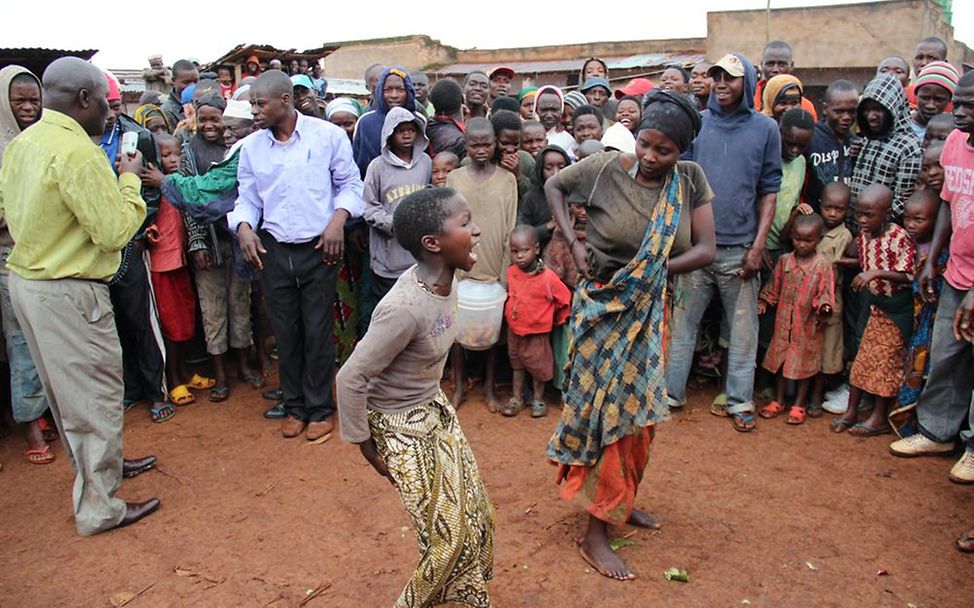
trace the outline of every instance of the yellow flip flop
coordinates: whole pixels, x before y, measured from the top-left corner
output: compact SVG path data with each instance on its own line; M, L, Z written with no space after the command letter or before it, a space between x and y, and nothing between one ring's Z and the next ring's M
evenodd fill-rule
M190 381L186 383L186 387L199 390L205 390L213 388L216 384L216 380L211 378L203 377L198 374L194 374Z
M189 405L195 401L195 397L188 389L186 385L180 385L173 388L169 393L170 399L173 404L179 406Z

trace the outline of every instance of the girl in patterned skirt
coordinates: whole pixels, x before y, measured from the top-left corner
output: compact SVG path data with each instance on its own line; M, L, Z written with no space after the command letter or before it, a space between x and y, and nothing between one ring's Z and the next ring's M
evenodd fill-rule
M851 283L852 290L860 293L861 312L859 326L864 326L859 349L850 372L850 397L846 413L832 422L832 430L838 434L849 428L849 434L857 436L873 436L892 432L887 417L890 405L900 388L907 342L911 337L913 321L913 300L909 286L914 268L915 246L907 231L889 220L893 192L885 186L874 183L861 192L856 202L856 219L861 231L855 244L862 272ZM864 392L875 396L875 406L866 421L858 422L858 407Z
M395 603L395 608L423 608L444 604L483 608L491 606L486 584L492 578L494 514L470 448L459 425L454 408L445 397L439 385L449 350L457 335L456 315L457 301L455 270L469 271L477 260L472 251L481 233L472 220L466 201L450 188L421 190L402 199L394 212L393 226L397 241L417 259L419 263L403 273L375 310L368 331L337 376L337 393L342 439L357 444L370 465L396 488L417 532L421 555L418 566Z

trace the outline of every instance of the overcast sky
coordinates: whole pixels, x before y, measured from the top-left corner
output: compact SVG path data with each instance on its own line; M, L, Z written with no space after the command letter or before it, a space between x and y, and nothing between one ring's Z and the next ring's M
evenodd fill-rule
M570 11L565 4L520 1L511 5L500 0L474 1L481 8L473 25L464 15L471 15L470 0L459 0L455 11L444 10L448 3L411 3L398 0L367 0L363 2L285 2L281 4L251 1L135 4L96 3L61 0L34 3L5 1L3 46L101 50L93 61L103 68L143 68L149 55L161 52L167 65L182 57L196 57L205 64L240 43L270 44L282 49L314 48L330 42L422 33L461 49L511 47L603 41L693 37L706 36L706 11L765 8L765 0L678 0L663 8L656 2L621 2L604 11L599 3L571 4L589 9L585 12ZM974 47L974 0L954 0L955 37ZM772 8L848 3L857 0L772 0ZM913 41L903 41L903 53L912 52ZM554 8L556 25L549 24L546 15ZM194 33L195 16L205 23ZM354 14L357 6L368 10L362 17ZM417 12L416 7L429 7L425 13Z

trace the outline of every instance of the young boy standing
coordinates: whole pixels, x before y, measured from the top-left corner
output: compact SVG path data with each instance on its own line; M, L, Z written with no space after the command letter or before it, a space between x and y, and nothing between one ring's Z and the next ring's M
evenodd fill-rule
M834 286L835 302L831 313L825 321L823 332L823 341L821 369L816 379L808 411L809 417L817 418L822 415L823 396L826 377L840 374L844 369L843 315L842 282L843 273L840 267L845 267L845 262L858 263L855 259L847 259L843 257L853 237L846 225L846 219L849 208L850 189L842 182L829 182L822 191L820 207L826 231L817 247L818 253L834 266ZM843 413L846 402L834 408Z
M479 264L471 271L464 271L463 277L477 281L506 283L506 270L509 265L509 237L516 224L518 197L517 180L510 171L500 170L495 161L496 140L493 126L487 119L471 119L467 126L465 135L466 151L470 164L451 173L447 178L447 187L457 191L468 201L471 211L477 218L482 231L479 253ZM487 351L485 380L488 408L495 413L500 408L495 385L497 346ZM462 403L464 389L462 348L458 345L454 350L453 362L454 404L458 406Z
M370 229L369 249L374 277L372 285L375 299L379 301L387 294L401 274L415 263L414 257L396 241L393 231L393 213L401 198L430 185L432 161L425 153L428 144L422 120L406 109L397 107L391 109L386 116L382 133L382 154L370 162L363 185L363 197L365 204L363 216Z
M396 488L417 532L422 559L394 606L399 608L453 604L489 608L491 604L486 585L493 575L493 510L468 443L457 421L455 410L439 387L446 359L457 334L457 271L470 272L478 258L473 252L481 234L463 198L449 188L422 190L406 197L394 212L394 231L399 244L419 261L403 274L375 310L370 328L336 378L342 439L358 445L367 462Z
M508 298L505 307L505 318L508 324L508 352L513 373L513 395L501 414L515 417L524 406L522 396L526 375L531 375L533 393L531 417L546 417L547 411L543 398L545 384L553 379L553 358L550 334L556 325L562 325L568 320L571 294L556 274L541 261L538 233L533 226L523 224L516 227L510 238L510 252L513 263L507 272Z

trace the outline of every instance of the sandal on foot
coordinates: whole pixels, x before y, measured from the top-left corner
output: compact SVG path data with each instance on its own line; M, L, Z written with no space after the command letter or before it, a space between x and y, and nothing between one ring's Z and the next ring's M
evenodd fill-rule
M251 386L255 390L264 388L266 382L264 377L258 374L250 374L248 375L239 377L241 380Z
M172 403L177 406L183 406L195 402L195 396L191 393L186 385L178 385L169 392L169 396Z
M877 427L867 423L868 422L861 422L851 427L848 434L858 437L869 437L883 435L892 433L892 428L888 426L882 427Z
M54 426L53 426L43 416L37 420L38 426L42 434L42 436L45 442L50 443L58 441L60 437L58 432Z
M228 397L230 392L229 386L225 385L220 385L212 388L209 395L209 401L216 403L225 401Z
M726 408L727 404L727 393L719 393L714 399L710 407L710 414L720 417L727 417L731 414L728 413Z
M806 410L807 417L815 419L822 417L824 414L824 409L820 406L808 406Z
M855 426L855 423L846 420L842 418L834 418L831 423L831 430L835 433L841 433L845 431L851 427Z
M799 425L804 423L806 419L806 411L804 407L800 406L792 406L789 410L789 415L786 423L792 425Z
M23 451L24 456L29 463L39 465L51 463L55 460L55 455L52 453L50 445L45 445L45 447L41 449L27 449Z
M165 403L157 408L150 407L149 410L152 421L156 423L162 423L172 418L175 414L175 409L171 403Z
M731 417L734 430L740 432L750 432L754 430L755 426L755 416L751 413L747 412L745 413L739 413L727 414Z
M531 406L531 418L538 418L547 416L547 408L546 404L542 401L534 401Z
M501 411L501 415L508 417L513 417L517 415L524 407L523 402L515 398L511 398Z
M185 386L189 388L200 390L205 390L213 388L216 384L216 380L211 378L203 377L198 374L194 374L190 380Z
M776 401L773 400L760 410L759 414L762 418L771 419L780 415L785 412L785 407Z

